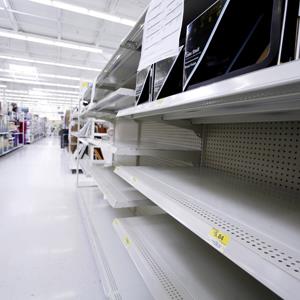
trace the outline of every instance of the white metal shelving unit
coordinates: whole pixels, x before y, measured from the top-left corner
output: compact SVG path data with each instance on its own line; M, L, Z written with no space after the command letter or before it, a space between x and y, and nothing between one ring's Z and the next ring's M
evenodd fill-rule
M286 195L278 191L273 193L267 190L261 189L254 185L248 184L227 174L223 174L213 170L194 168L164 168L142 167L117 167L115 172L129 183L176 219L253 276L285 299L296 299L300 286L300 241L299 237L300 223L300 213L297 201L298 193ZM214 229L218 230L229 240L224 243L211 235ZM286 203L294 196L295 204L289 207Z
M112 167L102 167L96 164L93 164L89 159L84 159L79 161L81 165L86 174L90 175L94 180L107 201L111 207L116 208L123 208L144 206L151 205L151 201L150 201L144 196L114 173Z
M300 61L298 60L253 72L211 84L149 103L134 106L134 83L140 55L144 15L128 36L95 82L94 99L78 116L84 122L90 117L108 120L114 127L113 135L105 136L80 138L80 143L86 147L100 147L107 167L81 161L86 173L91 175L111 207L109 211L114 215L119 214L119 208L130 207L131 215L125 218L115 216L118 220L114 222L115 228L154 299L277 299L276 295L269 293L268 288L282 298L293 300L299 298L300 282L300 204L299 200L300 168L299 136L300 130ZM134 212L143 207L146 216L149 200L170 215L134 217ZM108 240L104 240L101 247L105 247L109 267L118 272L113 260L117 254ZM89 205L88 223L98 222L102 216L95 206ZM95 245L93 236L108 236L104 229L111 234L111 225L101 229L101 223L96 224L91 241ZM121 285L135 282L129 275L120 279ZM96 247L95 256L100 257L102 252ZM119 297L129 296L120 289ZM85 97L91 97L91 89ZM129 300L145 298L134 298L131 294Z
M205 299L209 300L240 299L278 299L275 295L241 269L222 257L218 252L212 250L200 239L170 217L164 214L162 215L118 219L114 221L114 226L120 238L152 294L155 299Z
M112 223L115 218L130 217L134 214L128 209L122 209L114 210L108 205L97 188L88 188L79 190L79 199L78 199L83 218L92 247L97 266L106 296L112 300L118 300L123 299L127 300L138 299L148 300L153 299L144 283L142 278L133 264L113 228Z

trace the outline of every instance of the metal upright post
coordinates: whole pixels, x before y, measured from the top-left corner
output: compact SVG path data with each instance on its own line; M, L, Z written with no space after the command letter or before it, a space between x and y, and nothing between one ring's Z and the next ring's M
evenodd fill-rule
M78 153L76 165L76 186L79 187L79 137L77 134L77 148L76 150ZM77 131L79 134L81 121L80 112L80 98L79 96L78 112L78 131Z

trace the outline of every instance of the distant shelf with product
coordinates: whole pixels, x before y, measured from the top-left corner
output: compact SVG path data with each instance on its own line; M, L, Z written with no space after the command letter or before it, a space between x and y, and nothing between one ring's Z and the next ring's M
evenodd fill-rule
M26 115L26 133L25 138L26 144L30 144L34 143L38 141L46 136L47 126L47 120L46 118L42 118L37 115L29 113L27 114Z
M24 128L24 121L25 115L23 112L19 112L16 105L12 103L6 102L3 98L0 102L0 157L8 154L23 147L24 145L24 137L25 133Z

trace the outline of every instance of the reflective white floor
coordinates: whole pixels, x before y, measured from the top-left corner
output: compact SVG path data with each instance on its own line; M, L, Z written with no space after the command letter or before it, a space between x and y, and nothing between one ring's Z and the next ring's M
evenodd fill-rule
M76 199L75 176L68 171L63 159L64 157L57 138L43 140L36 144L30 145L12 154L0 159L0 300L50 299L83 300L105 299L80 215Z

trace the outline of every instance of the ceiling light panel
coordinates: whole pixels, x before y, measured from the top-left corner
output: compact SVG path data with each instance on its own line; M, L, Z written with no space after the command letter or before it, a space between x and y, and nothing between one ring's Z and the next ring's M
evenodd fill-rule
M7 70L11 73L23 74L36 76L38 72L36 67L28 66L19 65L13 64L9 64L9 70Z
M87 9L87 8L75 5L74 5L60 1L50 0L29 0L29 1L41 4L72 12L104 20L124 25L132 27L136 24L136 22L132 20L125 18L118 17L118 16L103 12L94 10Z
M67 101L78 101L78 98L63 98L51 96L35 96L27 94L21 94L8 93L4 95L6 96L4 97L19 97L24 98L37 99L48 100L52 100Z
M32 63L37 64L47 65L65 68L71 68L76 69L89 71L100 72L103 70L101 69L93 68L76 65L67 64L52 62L42 60L30 59L17 57L5 55L0 55L0 59L10 60L24 62Z
M65 105L67 106L72 105L72 102L64 102L53 100L41 101L33 99L34 100L30 99L16 98L10 98L6 100L10 102L19 102L17 101L24 102L32 102L37 104L38 105L42 105L50 103L60 104L61 105Z
M21 100L19 101L23 100L40 102L41 103L51 101L57 102L65 104L69 104L77 102L74 100L61 100L54 98L35 98L30 97L14 96L9 96L4 98L7 100L15 100L13 101Z
M79 77L71 76L58 75L54 74L37 73L37 76L40 77L51 78L56 79L60 79L74 81L84 81L91 82L94 80L90 79L83 79ZM11 73L18 74L18 71L14 71L13 73L10 69L1 69L0 67L0 72L7 73Z
M64 80L66 81L66 79L50 77L42 78L43 77L39 75L41 74L37 74L36 76L30 74L27 76L20 75L16 73L10 73L8 74L2 74L0 75L4 78L11 79L19 79L33 81L45 82L46 78L48 79L46 80L51 80L51 83L56 83L55 80L58 80L59 84L60 84L61 81ZM78 82L78 86L81 81L82 80L75 80ZM0 73L2 72L0 69ZM72 81L74 81L73 79Z
M53 39L34 36L23 33L19 33L11 31L5 30L0 30L0 37L4 37L12 39L22 40L24 41L36 43L53 46L58 47L66 48L76 50L88 52L92 53L101 54L103 53L103 50L96 47L91 47L74 43Z
M31 90L37 91L48 92L59 93L74 94L78 96L81 94L78 92L64 90L52 89L46 89L38 88L34 88Z
M67 99L78 99L78 96L74 95L66 94L62 94L46 93L42 93L37 91L33 91L23 90L25 91L19 90L5 90L5 94L8 95L20 95L36 97L53 97Z
M69 85L53 83L45 82L26 80L12 79L8 78L4 78L0 77L0 81L7 82L12 82L25 84L34 85L50 86L57 87L62 87L66 88L79 89L79 86L75 85Z

